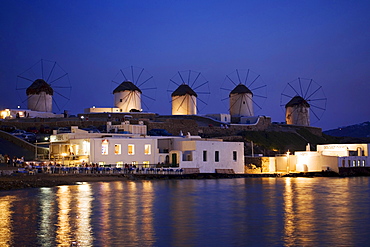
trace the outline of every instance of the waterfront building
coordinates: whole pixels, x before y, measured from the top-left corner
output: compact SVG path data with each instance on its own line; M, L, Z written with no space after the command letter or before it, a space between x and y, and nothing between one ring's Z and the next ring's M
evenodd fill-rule
M203 139L198 136L192 136L188 134L185 136L149 136L136 133L125 134L111 133L90 133L73 126L70 133L53 134L50 138L50 159L58 163L65 165L96 164L102 166L123 167L127 165L134 166L140 168L170 167L182 169L186 172L203 173L227 172L244 173L244 146L243 142L224 142L220 139ZM142 131L139 127L137 131Z
M369 152L370 144L327 144L323 145L317 145L317 151L310 151L308 147L306 151L297 151L292 154L288 151L286 154L278 155L275 157L259 157L254 159L260 160L262 172L270 173L279 172L285 173L304 172L312 172L333 171L339 173L339 168L364 167L370 167L370 159Z

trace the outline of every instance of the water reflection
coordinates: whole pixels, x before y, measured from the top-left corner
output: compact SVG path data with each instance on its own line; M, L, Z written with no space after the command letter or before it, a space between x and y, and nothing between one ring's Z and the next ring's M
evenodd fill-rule
M13 238L12 234L13 230L12 223L12 216L13 212L11 208L16 198L15 196L3 196L5 197L0 197L0 212L1 210L0 219L0 233L1 231L0 238L0 245L3 246L11 246L12 238Z
M83 246L250 246L313 246L330 244L336 246L364 246L370 239L367 230L370 226L370 178L352 178L348 179L334 178L241 178L243 179L198 180L132 181L101 183L90 183L79 185L0 192L0 246L69 246L74 241Z

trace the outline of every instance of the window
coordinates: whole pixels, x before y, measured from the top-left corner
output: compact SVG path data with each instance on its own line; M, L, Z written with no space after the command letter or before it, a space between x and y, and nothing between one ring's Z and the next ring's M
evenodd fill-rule
M135 149L134 146L135 148L134 144L128 144L128 155L134 155L135 153Z
M145 155L150 155L151 153L151 145L149 144L145 144L144 147L144 151Z
M102 155L108 155L108 143L109 145L108 139L107 141L106 139L102 141Z
M116 167L118 168L122 168L123 166L123 162L121 161L117 162L116 163Z
M237 151L233 151L233 161L237 161Z
M120 155L121 153L121 144L115 144L114 149L115 155Z
M120 102L122 102L122 99L120 99Z
M207 160L207 152L205 149L203 152L203 161L206 162Z
M365 160L362 160L362 166L365 166Z
M219 162L219 151L215 151L215 162Z
M150 166L149 167L150 162L148 161L143 161L143 167L145 168L149 168Z

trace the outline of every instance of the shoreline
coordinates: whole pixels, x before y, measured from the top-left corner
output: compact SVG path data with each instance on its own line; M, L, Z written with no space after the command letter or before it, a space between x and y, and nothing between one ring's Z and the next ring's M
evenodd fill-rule
M0 176L0 191L4 191L29 188L50 187L65 185L75 185L80 182L101 182L124 181L156 180L183 179L228 179L235 178L258 177L277 177L279 176L267 174L266 175L256 174L229 174L207 173L196 173L194 174L168 175L169 174L67 174L37 174L33 175L21 174Z

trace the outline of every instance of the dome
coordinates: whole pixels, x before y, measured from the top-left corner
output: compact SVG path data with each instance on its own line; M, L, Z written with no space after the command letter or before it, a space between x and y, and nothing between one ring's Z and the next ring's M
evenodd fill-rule
M233 94L243 94L248 93L253 95L252 91L248 89L249 88L244 85L244 84L240 84L236 86L230 93L230 95Z
M114 89L113 94L116 93L126 91L137 91L141 93L143 92L135 85L130 81L125 81L121 83L118 87Z
M285 106L285 108L290 107L297 106L301 106L310 107L309 103L306 100L300 96L296 96L292 98Z
M172 98L174 96L183 96L187 94L188 95L189 95L197 97L197 94L186 84L182 84L171 94Z
M48 83L47 83L42 79L37 79L26 89L26 93L27 95L31 95L40 94L41 92L45 92L46 94L53 95L53 90Z

